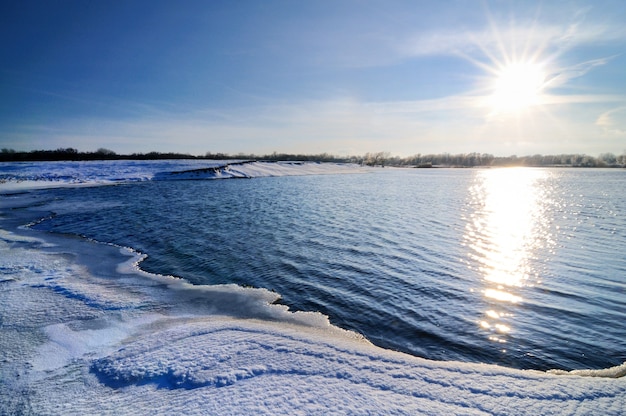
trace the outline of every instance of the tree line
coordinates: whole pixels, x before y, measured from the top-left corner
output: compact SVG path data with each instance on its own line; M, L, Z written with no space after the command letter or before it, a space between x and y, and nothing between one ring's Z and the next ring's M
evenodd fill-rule
M496 167L515 166L538 167L626 167L626 152L618 157L612 153L603 153L596 157L583 154L570 154L544 155L538 154L518 157L517 155L502 157L484 153L475 153L453 154L446 153L440 154L429 154L423 155L419 154L405 158L392 157L387 160L387 164L394 166L405 166L428 167L442 166L451 167L487 167L492 166Z
M260 155L239 153L235 155L209 152L202 156L169 152L134 153L122 155L105 148L100 148L92 152L81 152L71 147L52 150L35 150L27 152L4 148L0 150L0 162L31 161L79 161L102 160L153 160L176 159L240 160L281 161L300 161L350 163L373 166L419 167L423 168L434 167L484 167L495 166L564 167L626 167L626 152L618 156L612 153L603 153L596 157L583 154L533 155L519 157L515 155L503 157L485 153L435 154L418 154L407 157L392 156L389 152L370 152L360 156L338 156L327 153L313 154L291 154L274 152L270 154Z

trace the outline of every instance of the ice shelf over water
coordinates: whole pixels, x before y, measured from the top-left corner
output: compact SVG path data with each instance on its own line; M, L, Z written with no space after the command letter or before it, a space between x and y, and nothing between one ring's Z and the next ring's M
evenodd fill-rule
M0 197L0 414L74 415L95 414L126 415L185 414L499 414L525 415L554 414L589 414L618 415L626 413L626 376L626 365L589 373L559 374L518 370L489 365L431 361L375 347L357 334L334 327L320 313L290 312L285 306L272 304L279 295L263 289L244 288L232 285L194 286L174 277L150 275L138 269L142 256L130 249L76 238L42 234L18 227L20 220L10 211L37 203L37 192Z

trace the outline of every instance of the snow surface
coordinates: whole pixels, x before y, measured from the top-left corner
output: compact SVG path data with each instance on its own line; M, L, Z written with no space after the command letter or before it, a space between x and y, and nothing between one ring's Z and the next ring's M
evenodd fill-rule
M53 162L10 162L0 163L0 193L20 191L27 189L39 189L59 187L105 185L126 182L153 180L199 180L301 175L354 173L367 171L366 169L354 164L302 162L215 161L207 160L177 160L133 161L121 160L117 161Z
M239 414L510 414L515 415L568 414L620 415L626 413L626 376L626 365L588 373L558 374L510 369L491 365L431 361L376 347L357 334L332 326L323 314L302 312L292 313L285 306L272 304L279 295L264 289L244 288L232 285L195 286L175 277L151 275L138 269L143 255L130 249L68 237L40 234L17 227L14 208L30 205L37 201L37 192L0 197L0 414L74 415Z

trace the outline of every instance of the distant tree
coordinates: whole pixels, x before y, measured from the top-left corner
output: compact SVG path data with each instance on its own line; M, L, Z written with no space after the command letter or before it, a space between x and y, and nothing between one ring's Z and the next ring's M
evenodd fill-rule
M104 148L98 148L95 153L95 154L105 156L116 156L116 154L114 151Z
M55 153L60 154L64 154L73 155L78 154L78 150L74 148L69 147L67 148L59 148L54 151Z
M379 165L384 167L386 162L390 157L390 152L381 152L374 153L366 153L363 159L363 163L369 166L375 166Z
M617 164L617 157L612 153L603 153L599 155L598 159L602 162L607 165L612 166Z

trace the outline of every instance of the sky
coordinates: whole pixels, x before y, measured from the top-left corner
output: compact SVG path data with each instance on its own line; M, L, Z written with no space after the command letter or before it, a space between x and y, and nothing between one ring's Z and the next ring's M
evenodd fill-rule
M419 1L296 0L236 1L9 1L0 4L0 147L22 151L72 147L84 152L104 148L120 153L159 151L203 155L208 152L268 154L272 152L351 155L382 151L399 156L434 153L490 153L496 156L573 153L626 153L626 1Z

